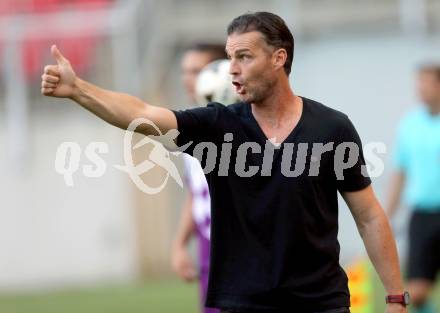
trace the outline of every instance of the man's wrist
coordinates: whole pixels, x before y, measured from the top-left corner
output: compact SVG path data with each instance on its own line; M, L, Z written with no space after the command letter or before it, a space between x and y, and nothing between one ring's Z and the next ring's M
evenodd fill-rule
M396 278L395 284L394 282L393 286L385 286L385 290L387 295L399 295L403 294L406 290L405 291L404 285L401 279L398 280L398 282Z
M396 293L388 294L385 298L385 300L387 304L397 304L401 305L406 306L410 304L410 296L408 292L406 291L400 293Z
M69 98L74 101L77 102L80 100L82 91L81 90L81 79L77 77L76 76L72 87L72 93Z
M405 291L405 289L403 288L395 288L397 289L392 289L386 290L386 294L389 295L400 295L404 293Z

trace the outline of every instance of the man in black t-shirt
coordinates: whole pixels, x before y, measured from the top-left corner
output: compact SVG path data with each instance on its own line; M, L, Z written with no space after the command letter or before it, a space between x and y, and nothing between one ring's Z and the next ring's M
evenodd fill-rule
M101 89L76 77L70 65L55 46L51 48L58 65L46 66L41 91L46 96L69 97L111 124L125 129L137 116L146 118L155 123L163 133L177 128L180 133L177 139L178 146L190 144L186 152L200 158L208 180L212 202L211 264L207 306L219 308L227 312L297 312L304 313L327 312L349 312L349 294L346 275L339 265L337 191L341 193L353 215L370 257L389 295L387 313L406 313L407 298L404 294L395 244L387 219L374 194L365 170L360 139L346 115L309 99L295 95L288 80L292 64L294 43L292 35L282 19L272 13L258 12L239 16L229 24L226 50L231 60L230 70L236 90L243 102L227 106L215 102L206 107L180 111L173 111L147 104L134 97ZM156 135L152 127L144 126L136 130L146 135Z

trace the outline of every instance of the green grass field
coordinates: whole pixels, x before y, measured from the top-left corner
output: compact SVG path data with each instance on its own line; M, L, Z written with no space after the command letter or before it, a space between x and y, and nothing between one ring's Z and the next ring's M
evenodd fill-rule
M197 286L194 284L186 284L175 281L151 281L153 282L126 285L108 286L102 286L84 289L73 289L34 294L8 295L0 295L0 313L7 313L129 313L198 313ZM384 312L384 292L376 277L375 282L375 306L374 313ZM434 297L437 303L437 307L440 308L440 288L437 288Z
M100 286L88 289L74 289L35 294L9 295L0 295L0 313L6 313L115 313L173 313L177 312L194 313L198 312L197 291L197 286L194 284L186 284L175 281L154 281L156 282L142 283L129 285L107 286Z

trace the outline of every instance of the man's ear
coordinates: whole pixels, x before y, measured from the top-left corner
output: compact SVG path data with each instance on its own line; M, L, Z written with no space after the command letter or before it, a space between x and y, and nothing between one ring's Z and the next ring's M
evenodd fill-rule
M283 68L286 62L287 58L287 51L283 48L282 48L275 50L273 53L273 64L276 69L278 69Z

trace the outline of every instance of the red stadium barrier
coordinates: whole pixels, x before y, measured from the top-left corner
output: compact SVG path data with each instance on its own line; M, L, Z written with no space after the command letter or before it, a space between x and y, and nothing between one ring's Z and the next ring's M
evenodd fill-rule
M50 45L56 43L63 52L69 59L76 70L80 74L88 70L93 62L93 58L98 38L89 36L86 32L74 37L46 39L36 39L31 35L32 29L30 29L22 44L23 50L23 63L25 71L25 77L29 80L39 79L43 65L47 61L47 57ZM114 2L111 0L2 0L0 3L0 18L5 15L30 14L54 13L69 10L93 10L107 8ZM4 43L0 42L0 56L1 58Z

